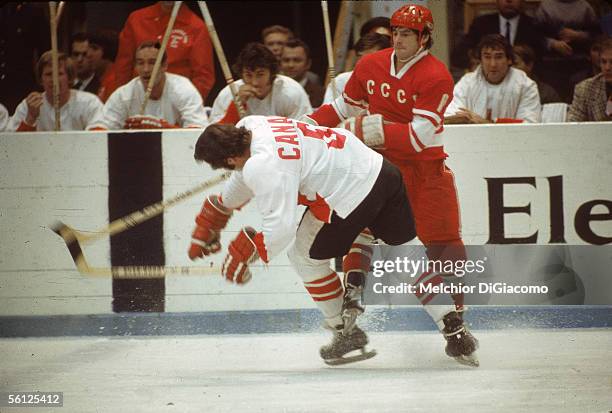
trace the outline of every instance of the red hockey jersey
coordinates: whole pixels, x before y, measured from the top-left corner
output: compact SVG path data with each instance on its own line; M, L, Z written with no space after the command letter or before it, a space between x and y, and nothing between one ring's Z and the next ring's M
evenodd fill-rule
M178 74L189 78L205 100L215 81L215 74L211 40L207 29L203 21L185 5L181 5L166 48L168 59L168 72ZM161 41L169 21L170 14L163 14L160 4L155 4L131 13L120 35L118 52L115 65L116 77L116 88L127 83L134 77L134 67L133 63L135 50L143 41L156 40Z
M380 151L393 162L412 159L424 160L443 159L447 156L443 148L443 113L453 97L453 80L445 65L426 51L422 51L399 71L395 69L393 48L389 48L363 57L358 63L341 96L330 105L324 105L311 116L319 125L334 126L344 119L357 115L366 111L370 114L382 114L385 120L385 148Z

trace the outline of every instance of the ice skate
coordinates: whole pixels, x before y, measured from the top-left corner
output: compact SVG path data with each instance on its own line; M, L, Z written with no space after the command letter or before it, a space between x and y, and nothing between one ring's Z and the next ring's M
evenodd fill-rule
M356 324L347 335L343 334L343 326L341 325L333 329L333 337L332 342L328 345L321 347L320 354L326 364L333 366L346 364L369 359L373 357L377 354L375 350L368 350L364 347L368 344L368 337Z
M350 272L345 275L345 291L344 295L341 315L343 320L344 326L341 334L348 335L356 325L357 317L364 313L365 308L360 302L364 283L363 274L359 272Z
M463 320L459 313L455 312L450 312L443 318L444 326L443 333L447 342L445 351L448 356L453 358L459 363L473 367L479 367L479 361L476 355L476 350L478 347L478 341L469 331L463 322Z

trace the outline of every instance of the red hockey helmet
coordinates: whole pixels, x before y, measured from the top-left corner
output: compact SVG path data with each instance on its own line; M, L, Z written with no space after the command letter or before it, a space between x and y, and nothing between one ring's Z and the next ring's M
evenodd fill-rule
M391 27L403 27L417 31L421 33L426 29L430 32L432 32L434 27L433 17L431 11L426 7L419 5L404 5L394 12L391 18Z

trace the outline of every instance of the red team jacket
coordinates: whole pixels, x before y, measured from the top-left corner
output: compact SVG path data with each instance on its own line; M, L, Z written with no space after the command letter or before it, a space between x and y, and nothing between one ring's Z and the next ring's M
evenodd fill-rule
M167 46L168 66L168 72L181 75L190 79L205 100L215 81L214 65L211 40L204 22L185 5L181 5ZM116 87L122 86L134 77L134 68L133 63L135 50L143 41L157 40L161 42L169 20L170 14L163 14L159 3L131 13L120 35L118 52L115 65L116 75Z
M360 59L344 90L342 104L323 105L317 112L310 116L321 125L334 126L344 119L353 116L358 109L366 110L371 114L382 114L385 120L385 149L379 151L393 163L409 160L426 160L445 159L448 155L444 152L442 138L444 112L453 97L453 80L445 65L435 57L428 53L422 53L400 71L395 77L392 73L392 57L393 49L389 48L378 52L367 55Z

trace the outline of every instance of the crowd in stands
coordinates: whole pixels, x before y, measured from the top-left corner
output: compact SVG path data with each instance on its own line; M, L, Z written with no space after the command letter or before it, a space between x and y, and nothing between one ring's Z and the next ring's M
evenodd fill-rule
M276 115L298 118L341 95L356 63L363 56L392 46L391 27L388 17L375 17L365 23L348 56L347 70L325 86L318 74L312 72L311 48L286 26L274 25L262 29L260 42L246 43L232 64L238 100L234 99L231 86L224 87L216 97L210 96L213 108L205 108L204 104L215 82L215 69L211 37L202 19L184 4L180 7L157 77L151 80L153 68L174 2L159 2L130 14L120 33L107 30L73 34L68 53L59 53L59 97L61 130L104 130L158 128L204 128L211 122L236 123L241 114ZM609 30L587 0L542 0L530 16L526 13L523 0L496 0L497 12L476 17L451 52L451 65L464 71L456 80L451 103L444 114L446 124L539 122L546 121L545 109L556 104L561 110L560 121L612 121L612 42ZM19 32L18 40L2 40L2 56L10 46L5 42L22 41L38 60L30 82L27 70L28 56L22 56L11 64L0 63L0 131L42 131L55 129L52 58L48 43L38 37L23 13L45 24L28 5L20 9L8 4L2 7L2 30ZM150 84L152 88L145 106L145 94Z

